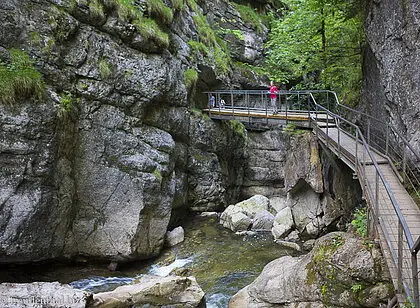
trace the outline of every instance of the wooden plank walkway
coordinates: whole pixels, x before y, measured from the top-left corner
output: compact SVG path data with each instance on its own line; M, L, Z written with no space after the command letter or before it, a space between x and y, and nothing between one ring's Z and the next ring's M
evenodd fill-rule
M398 289L398 276L396 263L398 265L398 236L399 220L389 195L383 182L379 180L379 185L378 211L377 215L379 224L378 228L381 247L389 268L395 288ZM405 219L414 241L420 236L420 209L406 190L386 158L377 152L374 152L374 157L378 164L387 184L395 198ZM328 134L329 138L327 143L327 129L318 127L314 130L318 132L319 140L332 150L347 163L352 165L352 169L355 170L356 141L354 137L337 128L328 127ZM365 153L365 167L366 183L369 187L362 187L366 197L372 208L374 208L374 200L376 196L369 196L368 191L376 192L376 169L367 153ZM403 274L402 272L403 281L410 290L413 290L411 258L411 254L405 236L403 238ZM363 146L360 140L357 144L357 155L360 162L363 155ZM359 180L363 186L362 180L359 175ZM420 262L419 256L417 256L418 262ZM364 171L359 170L359 174ZM338 137L340 134L340 141Z
M279 111L278 113L274 114L271 109L266 110L264 109L254 109L234 108L234 109L226 107L227 108L218 108L204 109L203 112L208 113L212 117L216 118L216 120L219 116L236 117L246 117L259 118L278 119L294 121L304 121L308 122L310 118L315 116L315 112L309 112L304 110L300 111L293 110L289 111ZM325 124L326 117L326 113L319 113L317 118Z
M336 127L334 121L324 113L317 113L305 111L281 111L275 114L267 110L257 109L251 110L236 108L213 108L204 110L211 117L217 119L238 119L243 122L248 121L252 118L272 123L285 123L284 120L292 121L298 125L308 127L307 122L311 123L314 132L325 146L332 151L356 173L370 207L374 210L377 218L376 225L381 247L390 272L396 290L402 287L410 293L405 295L413 296L412 265L412 256L405 236L403 236L402 265L402 277L403 287L398 282L398 267L399 219L386 187L390 190L399 207L414 241L420 237L420 209L411 197L402 184L402 179L387 158L371 147L370 150L383 175L385 183L379 180L378 185L378 202L377 209L375 209L377 170L371 158L365 149L361 141L356 142L356 138L350 134ZM400 303L406 300L399 295ZM420 262L419 255L417 261Z

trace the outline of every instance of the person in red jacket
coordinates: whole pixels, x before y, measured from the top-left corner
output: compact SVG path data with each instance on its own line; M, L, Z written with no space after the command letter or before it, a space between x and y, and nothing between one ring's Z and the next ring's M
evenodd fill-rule
M273 114L277 114L278 112L276 102L278 90L279 89L275 86L273 81L271 81L270 88L270 93L271 105L273 109Z

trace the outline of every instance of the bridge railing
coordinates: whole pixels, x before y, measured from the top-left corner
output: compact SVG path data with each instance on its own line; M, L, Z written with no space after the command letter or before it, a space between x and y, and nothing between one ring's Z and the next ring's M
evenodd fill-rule
M370 204L370 211L373 215L373 221L378 228L380 228L385 237L397 272L398 288L397 293L402 294L404 289L405 293L410 301L414 304L416 308L420 308L419 294L417 255L419 250L420 238L418 238L415 243L406 221L401 211L400 206L382 172L368 141L359 127L339 115L332 112L323 106L317 103L316 99L311 93L311 98L316 110L316 115L320 111L326 112L329 117L333 118L338 128L343 129L343 134L348 134L353 136L356 141L355 152L351 153L355 159L355 168L365 194ZM390 235L383 226L384 218L379 216L379 205L381 201L379 192L380 184L382 184L393 206L394 211L398 218L398 235L397 248L393 243ZM314 125L315 132L325 134L327 146L329 142L334 144L337 148L339 155L344 154L340 149L344 147L341 143L340 138L340 130L335 130L338 134L337 142L333 140L330 135L327 127L325 133L321 131L317 125ZM368 181L368 175L366 171L366 165L373 165L375 169L375 181ZM411 264L404 263L404 246L411 252ZM412 271L409 272L403 270L408 268Z
M212 110L218 110L220 113L224 109L232 110L232 118L235 118L235 111L249 112L248 113L250 117L252 112L259 112L264 115L266 120L268 121L269 115L273 115L273 107L271 106L270 93L268 89L266 90L221 90L205 92L208 96L208 108ZM277 110L285 114L286 116L286 122L289 113L308 114L309 117L312 106L310 102L310 91L293 91L279 90L276 96L276 100ZM211 99L212 95L214 98L213 102ZM209 105L214 102L213 106Z
M368 144L389 158L392 165L399 176L405 187L415 201L420 207L420 155L396 128L392 125L360 111L341 104L338 99L336 93L330 92L330 98L334 101L336 113L342 115L347 114L346 118L355 118L355 121L359 122Z

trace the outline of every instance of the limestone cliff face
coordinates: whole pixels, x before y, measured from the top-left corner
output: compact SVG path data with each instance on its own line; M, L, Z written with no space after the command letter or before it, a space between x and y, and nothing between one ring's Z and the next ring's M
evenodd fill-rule
M365 55L364 66L365 79L362 96L364 108L370 113L386 122L390 122L402 132L416 150L420 153L420 106L419 102L420 98L420 73L417 67L420 59L420 42L418 36L420 25L419 4L415 1L372 0L367 3L367 14L365 26L368 45L368 49Z
M37 104L28 99L0 106L0 262L23 262L77 256L120 261L148 258L159 254L168 225L175 222L188 210L214 210L224 208L230 201L238 198L242 175L241 161L246 136L227 123L216 123L193 108L206 106L208 100L200 92L218 87L264 86L258 76L243 76L232 62L241 60L254 65L262 60L262 44L267 32L262 24L258 33L253 27L241 20L241 15L230 1L163 1L166 11L153 8L144 1L134 1L131 7L124 6L120 0L8 0L0 2L0 43L2 60L8 57L7 52L13 48L24 50L34 60L36 67L43 75L46 86L46 98ZM233 55L231 59L209 25L217 28L222 21L229 24L223 25ZM232 30L243 31L245 39L236 39L230 34Z
M242 186L242 195L246 198L259 194L269 197L273 212L279 212L286 207L290 208L293 218L293 222L302 237L310 237L315 238L329 230L343 229L348 221L355 206L361 202L361 193L360 186L357 180L353 179L351 170L328 152L322 151L319 147L316 138L310 131L297 133L291 133L285 132L280 129L275 129L263 132L248 132L248 136L244 164L244 178Z

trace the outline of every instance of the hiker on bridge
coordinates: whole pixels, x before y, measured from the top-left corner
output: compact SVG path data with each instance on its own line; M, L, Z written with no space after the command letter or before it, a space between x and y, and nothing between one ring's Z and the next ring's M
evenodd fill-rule
M273 81L272 80L270 84L270 88L269 92L270 92L271 105L273 109L273 114L277 114L278 112L277 106L276 103L277 96L278 92L278 88L275 86Z
M209 108L214 108L215 106L215 98L213 94L210 94L209 101Z

